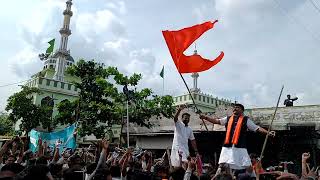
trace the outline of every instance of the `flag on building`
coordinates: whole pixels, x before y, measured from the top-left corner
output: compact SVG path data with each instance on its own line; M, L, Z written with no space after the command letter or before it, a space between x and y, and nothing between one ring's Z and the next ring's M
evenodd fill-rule
M163 79L164 77L164 65L160 73L160 75Z
M47 48L46 53L51 54L53 52L54 48L55 39L53 39L48 42L50 46Z

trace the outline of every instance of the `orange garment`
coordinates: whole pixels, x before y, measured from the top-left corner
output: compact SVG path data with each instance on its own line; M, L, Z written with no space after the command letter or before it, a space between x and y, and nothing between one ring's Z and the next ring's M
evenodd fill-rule
M241 115L238 120L236 127L233 134L232 141L231 143L235 145L239 144L238 143L238 139L239 141L240 134L242 127L242 125L244 117L245 116ZM225 141L224 143L226 144L230 144L230 139L232 126L234 119L234 115L232 115L229 119L227 127L227 129Z
M180 73L188 73L199 72L207 70L221 61L224 55L223 51L216 59L212 60L206 59L197 54L191 55L192 56L187 56L183 54L186 49L205 32L213 27L217 20L213 22L207 22L190 27L175 31L162 31L164 37L168 47L173 60L177 68Z

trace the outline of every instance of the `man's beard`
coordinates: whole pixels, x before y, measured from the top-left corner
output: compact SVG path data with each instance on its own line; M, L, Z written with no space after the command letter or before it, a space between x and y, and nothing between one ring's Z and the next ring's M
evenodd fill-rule
M183 123L187 126L188 125L188 121L183 121Z

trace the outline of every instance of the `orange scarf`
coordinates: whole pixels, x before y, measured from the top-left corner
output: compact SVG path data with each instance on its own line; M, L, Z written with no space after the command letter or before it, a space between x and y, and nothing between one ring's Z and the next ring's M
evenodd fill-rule
M238 143L238 142L240 135L241 130L244 117L245 116L241 115L238 120L234 133L233 132L232 144L237 145ZM228 122L226 136L224 144L229 144L230 142L230 137L232 126L234 119L234 115L232 115L229 120Z

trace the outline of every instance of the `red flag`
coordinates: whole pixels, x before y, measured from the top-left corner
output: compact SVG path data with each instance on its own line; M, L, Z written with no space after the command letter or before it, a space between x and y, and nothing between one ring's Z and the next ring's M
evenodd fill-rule
M213 60L206 59L201 57L201 56L196 54L189 56L184 55L183 52L196 40L205 32L213 27L217 20L213 22L205 22L205 23L186 28L176 31L162 31L164 37L174 62L177 68L180 73L188 73L199 72L207 70L221 61L224 55L222 51L219 56Z

